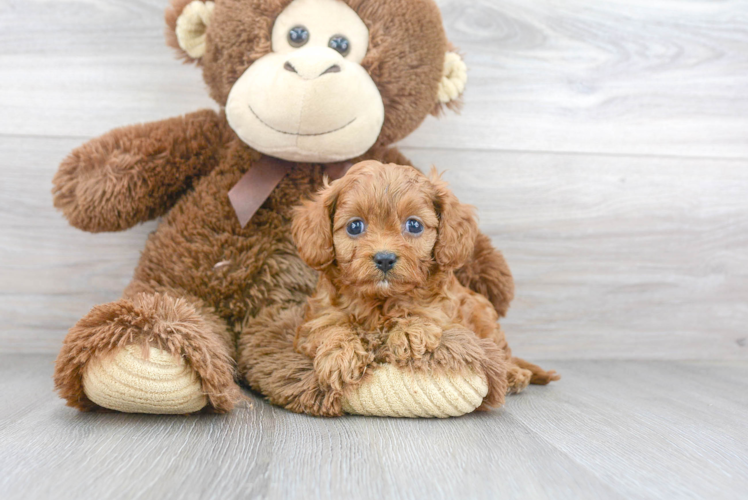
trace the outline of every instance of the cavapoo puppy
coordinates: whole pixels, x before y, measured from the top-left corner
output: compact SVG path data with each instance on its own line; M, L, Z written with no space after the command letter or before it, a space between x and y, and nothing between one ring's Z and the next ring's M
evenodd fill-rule
M507 392L521 392L529 383L546 384L559 376L512 356L494 309L487 299L460 284L453 273L472 255L477 226L472 207L461 204L435 172L428 178L412 167L366 161L356 165L342 178L328 185L313 199L296 208L292 230L301 258L321 273L316 292L308 301L304 322L297 330L294 347L311 358L321 386L327 391L326 404L336 406L345 390L360 383L368 370L380 363L390 363L425 370L456 369L479 370L485 373L490 388L482 407L502 405Z

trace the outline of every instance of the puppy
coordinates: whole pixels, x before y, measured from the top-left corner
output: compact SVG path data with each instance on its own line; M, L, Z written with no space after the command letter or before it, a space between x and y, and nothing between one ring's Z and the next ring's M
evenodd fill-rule
M320 385L327 391L326 404L335 406L345 390L360 383L368 370L380 362L426 370L481 370L486 376L490 389L483 406L500 406L507 392L520 392L531 382L545 385L559 376L512 356L498 321L498 315L487 299L460 284L454 274L472 254L478 226L471 207L461 204L435 172L428 178L412 167L366 161L353 166L346 176L328 185L313 199L296 208L292 230L301 258L321 273L316 291L308 301L304 322L297 330L294 345L295 349L313 359Z

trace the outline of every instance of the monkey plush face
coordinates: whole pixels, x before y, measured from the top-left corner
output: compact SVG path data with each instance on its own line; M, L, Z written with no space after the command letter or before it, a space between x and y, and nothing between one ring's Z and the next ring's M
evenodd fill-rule
M403 138L415 129L429 113L437 114L443 106L452 106L463 92L466 76L464 63L450 48L443 30L440 13L433 0L219 0L215 2L199 0L173 0L167 15L169 43L180 50L183 56L200 64L212 96L225 109L228 122L239 138L254 149L271 156L298 162L335 162L354 158L374 147L386 146Z
M229 93L226 111L229 124L242 140L252 147L267 154L291 161L312 161L327 162L344 160L363 154L376 142L383 124L385 111L381 95L370 76L361 65L369 46L369 33L365 24L349 6L338 0L295 0L277 17L272 30L272 51L255 61L236 82Z

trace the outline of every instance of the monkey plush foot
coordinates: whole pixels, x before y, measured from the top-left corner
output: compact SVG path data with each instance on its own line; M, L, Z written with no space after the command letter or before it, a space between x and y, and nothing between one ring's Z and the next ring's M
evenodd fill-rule
M198 300L155 293L136 293L132 297L96 306L69 331L56 362L54 378L56 388L68 405L84 411L92 411L101 407L125 412L182 414L196 411L207 405L215 412L229 412L240 398L240 390L234 380L231 339L225 325Z
M441 418L460 416L472 412L481 406L489 390L486 378L474 372L464 375L455 373L435 374L423 372L416 372L388 364L378 367L369 379L344 396L342 404L345 413L371 416Z
M479 338L472 332L461 327L443 331L439 347L411 365L384 364L378 367L359 385L343 394L342 409L347 413L376 416L447 418L502 405L507 389L507 373L504 353L493 341Z
M366 375L361 382L344 388L341 394L328 391L320 385L312 358L295 350L293 344L296 330L303 322L303 305L286 306L267 307L244 328L239 345L239 371L252 388L265 395L272 403L296 412L322 416L340 416L346 413L359 415L420 418L444 418L502 406L507 387L505 355L492 340L478 338L473 332L463 329L451 329L443 332L440 346L417 363L401 364L384 361L377 365L368 367Z
M182 414L199 411L208 404L207 396L203 393L199 376L182 358L153 347L147 348L137 345L128 345L103 358L93 359L85 368L82 382L85 395L92 401L102 407L127 413Z

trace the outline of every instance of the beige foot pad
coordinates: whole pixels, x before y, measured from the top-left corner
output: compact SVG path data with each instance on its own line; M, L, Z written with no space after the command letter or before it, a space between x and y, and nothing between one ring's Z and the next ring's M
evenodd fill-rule
M343 409L346 413L370 416L444 418L464 415L473 411L480 406L488 391L488 386L485 378L477 374L464 375L450 374L437 376L432 374L413 372L390 365L383 365L377 369L366 382L346 396L343 401Z
M201 410L207 403L207 399L202 390L200 379L193 369L187 365L184 359L175 357L165 351L151 347L147 360L143 355L143 347L130 344L114 354L103 359L92 360L87 366L83 376L83 386L86 396L96 404L109 409L131 413L170 414L183 414Z

